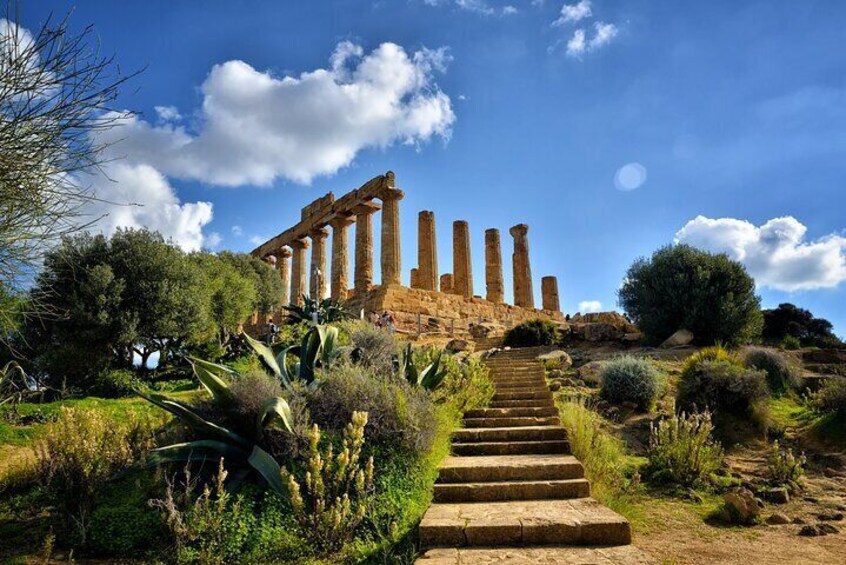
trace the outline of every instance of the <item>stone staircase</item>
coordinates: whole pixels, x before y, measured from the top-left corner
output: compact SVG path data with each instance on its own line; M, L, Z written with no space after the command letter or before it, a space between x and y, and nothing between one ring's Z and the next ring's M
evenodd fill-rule
M542 366L536 361L537 349L528 348L498 352L486 360L497 389L489 408L466 412L464 422L465 428L454 433L452 455L443 462L434 490L434 501L420 524L420 544L426 553L417 561L418 565L515 564L549 563L599 565L643 564L652 562L631 545L631 529L627 520L590 498L590 483L585 479L583 465L570 454L566 431L560 424L552 395L546 384Z

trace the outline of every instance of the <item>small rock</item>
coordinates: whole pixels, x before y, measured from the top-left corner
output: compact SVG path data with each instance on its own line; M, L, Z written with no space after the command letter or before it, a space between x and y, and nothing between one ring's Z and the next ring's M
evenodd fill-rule
M579 381L575 379L571 378L566 378L561 381L564 386L573 387L578 387L582 385L583 384Z
M815 497L811 496L804 496L803 499L804 501L812 503L818 503L819 501L819 499Z
M560 382L554 381L549 385L550 390L554 392L560 390L562 386Z
M817 524L816 528L820 533L822 535L831 534L835 534L840 531L838 527L828 523L823 523L821 524Z
M724 497L725 504L732 523L747 524L752 524L757 521L760 511L760 506L752 493L745 489L727 493Z
M802 525L806 524L806 522L803 518L799 517L795 517L792 521L792 523L798 525Z
M841 512L825 512L817 514L817 519L825 521L842 521L844 518L844 514Z
M445 347L446 351L453 353L460 352L468 351L472 352L474 348L475 344L469 341L456 338L450 341Z
M566 351L560 350L555 350L537 357L538 360L543 362L546 361L554 362L557 368L564 369L570 368L573 364L573 361L571 357Z
M798 535L808 537L815 537L820 535L817 529L814 525L804 525L800 530Z
M694 339L693 333L685 329L679 329L663 342L660 346L662 348L669 348L689 345Z
M784 504L790 502L790 498L787 487L779 487L777 488L766 489L762 494L763 498L773 503L778 504Z
M770 515L766 520L767 523L773 525L781 525L788 524L791 522L790 518L786 515L782 513L777 512Z
M687 489L685 495L687 499L695 503L700 504L704 502L703 497L699 493L692 489Z
M840 472L830 467L826 467L823 472L824 475L829 478L835 478L840 476Z

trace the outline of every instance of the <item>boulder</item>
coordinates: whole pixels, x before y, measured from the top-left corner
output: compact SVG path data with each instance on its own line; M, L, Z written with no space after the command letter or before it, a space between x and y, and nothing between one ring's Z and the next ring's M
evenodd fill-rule
M573 362L571 357L566 351L560 350L555 350L537 357L538 360L542 362L551 362L557 370L566 369L572 366Z
M763 498L768 501L777 504L787 504L790 500L790 496L786 487L778 487L764 490L762 494Z
M643 340L643 333L639 332L633 332L625 333L621 338L623 342L630 343L637 343Z
M447 343L445 350L450 353L465 352L472 352L474 348L475 344L471 341L456 338Z
M590 323L584 325L582 332L583 332L583 338L587 341L593 342L606 341L615 341L621 339L624 334L620 329L609 323Z
M603 367L603 363L598 361L593 361L584 365L578 369L578 377L584 382L589 385L596 385L600 384L599 374Z
M627 334L631 334L627 340L636 341L641 335L637 327L632 324L622 315L616 312L598 312L600 313L577 314L569 320L571 336L575 338L594 342L601 341L618 341L626 339Z
M499 337L504 335L504 327L499 325L488 322L484 322L476 324L471 324L469 328L470 335L474 338L479 339L491 337Z
M690 344L694 339L693 333L685 329L679 329L663 342L660 346L662 348L668 348L686 346Z
M791 523L790 518L786 515L782 513L776 512L767 517L766 523L772 525L782 525Z
M758 502L750 491L743 489L728 493L724 497L726 515L725 517L729 523L744 524L753 524L757 522L759 517L760 509Z

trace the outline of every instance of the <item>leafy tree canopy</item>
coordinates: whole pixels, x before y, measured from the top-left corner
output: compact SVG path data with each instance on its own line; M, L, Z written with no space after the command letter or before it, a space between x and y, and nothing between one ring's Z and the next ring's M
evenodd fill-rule
M764 339L780 343L786 336L792 336L798 339L805 346L827 347L841 345L842 341L833 334L833 325L827 319L817 318L809 311L789 303L782 303L775 309L763 310L764 319L763 334Z

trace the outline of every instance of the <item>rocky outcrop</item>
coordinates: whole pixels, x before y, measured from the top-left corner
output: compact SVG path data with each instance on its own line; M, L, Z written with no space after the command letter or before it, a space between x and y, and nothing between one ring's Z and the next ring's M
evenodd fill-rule
M660 346L662 348L669 348L686 346L692 343L694 339L694 334L688 330L684 329L679 329L663 342Z
M569 320L571 338L592 342L619 341L636 342L641 338L641 334L637 327L630 322L622 315L616 312L602 312L598 313L578 314Z

